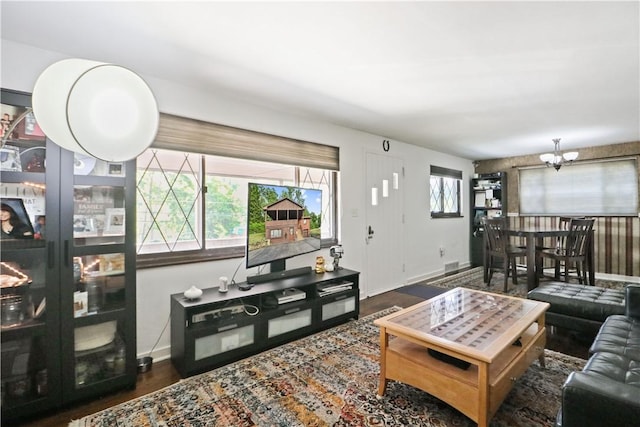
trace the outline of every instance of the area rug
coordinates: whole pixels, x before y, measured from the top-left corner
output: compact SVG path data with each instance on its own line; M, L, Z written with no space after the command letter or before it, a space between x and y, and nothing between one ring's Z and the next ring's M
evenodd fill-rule
M169 387L121 404L71 423L75 427L203 426L276 426L280 427L301 426L475 426L473 422L453 408L422 391L401 383L390 381L383 398L376 398L379 376L379 330L372 321L398 309L391 308L276 348L243 360L179 382ZM571 371L579 370L584 366L585 360L545 350L546 368L541 368L536 360L518 381L491 422L491 426L552 426L560 405L561 386Z
M440 287L450 289L457 287L461 287L499 293L503 293L503 285L504 275L500 272L494 272L490 287L484 283L483 276L483 267L476 267L441 279L433 280L426 280L416 283L410 286L417 286ZM527 292L526 277L518 277L518 285L513 285L509 278L507 294L522 297L526 297ZM595 286L607 288L622 288L626 282L606 280L596 278L595 282ZM541 285L545 284L545 280L541 280ZM523 270L520 274L526 274ZM400 289L395 290L400 292ZM571 283L578 283L576 281Z

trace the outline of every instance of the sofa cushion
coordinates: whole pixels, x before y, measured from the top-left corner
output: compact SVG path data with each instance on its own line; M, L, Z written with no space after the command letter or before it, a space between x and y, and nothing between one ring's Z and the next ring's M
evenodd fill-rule
M550 303L549 312L585 319L603 322L608 316L616 314L624 314L625 289L615 289L560 282L550 282L534 289L528 293L527 298Z
M622 315L613 315L606 320L600 329L590 349L590 353L606 352L623 356L634 360L640 362L640 319L632 318Z
M583 369L584 373L592 374L612 379L617 382L637 387L636 396L640 391L640 361L631 359L619 354L602 352L600 353L595 353L589 360Z

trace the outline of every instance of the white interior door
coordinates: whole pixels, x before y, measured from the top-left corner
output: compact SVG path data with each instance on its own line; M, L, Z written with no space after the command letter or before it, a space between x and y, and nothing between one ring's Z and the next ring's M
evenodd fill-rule
M402 160L391 156L371 153L367 153L366 164L367 205L366 212L366 227L364 231L367 243L366 248L366 262L367 266L366 279L363 288L366 296L370 296L394 289L405 284L403 232L404 233L403 203L404 199L403 166Z

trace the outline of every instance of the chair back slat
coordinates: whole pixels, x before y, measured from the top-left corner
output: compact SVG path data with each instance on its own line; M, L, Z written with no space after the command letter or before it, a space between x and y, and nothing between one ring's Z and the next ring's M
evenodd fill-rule
M558 228L562 230L569 230L570 224L572 220L577 219L585 219L585 217L580 217L560 216L558 219ZM556 248L558 251L565 248L566 242L566 236L559 236L556 241Z
M566 238L564 249L566 255L574 257L582 256L586 256L587 242L594 223L594 219L580 219L572 218L569 224L569 233Z

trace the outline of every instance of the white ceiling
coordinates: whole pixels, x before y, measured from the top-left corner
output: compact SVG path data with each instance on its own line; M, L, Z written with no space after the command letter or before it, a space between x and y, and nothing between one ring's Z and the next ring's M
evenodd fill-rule
M565 149L640 140L640 5L639 1L613 2L456 2L179 2L1 1L1 36L5 39L69 55L122 65L140 73L206 90L223 91L245 101L473 159L485 159L551 151L553 138L562 138L561 149Z

